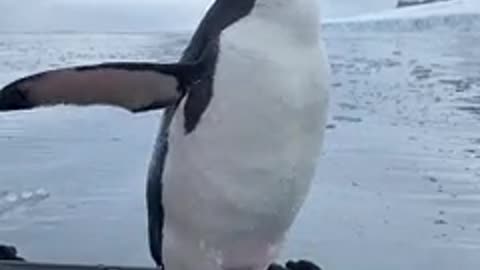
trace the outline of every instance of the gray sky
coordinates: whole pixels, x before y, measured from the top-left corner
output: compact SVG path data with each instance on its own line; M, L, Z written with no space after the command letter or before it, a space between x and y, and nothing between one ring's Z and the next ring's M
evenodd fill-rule
M104 31L147 31L187 29L193 28L212 0L0 0L0 9L3 13L0 17L0 31L28 31L51 30L76 30L81 31L85 30ZM321 0L323 17L337 17L353 15L390 8L395 5L396 0Z

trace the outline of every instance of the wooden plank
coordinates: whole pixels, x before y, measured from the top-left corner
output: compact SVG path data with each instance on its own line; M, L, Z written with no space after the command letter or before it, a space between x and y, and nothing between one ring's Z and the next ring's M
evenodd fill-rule
M159 270L154 268L138 267L113 266L99 265L93 265L89 266L89 265L60 264L40 263L24 262L2 261L0 259L0 270Z

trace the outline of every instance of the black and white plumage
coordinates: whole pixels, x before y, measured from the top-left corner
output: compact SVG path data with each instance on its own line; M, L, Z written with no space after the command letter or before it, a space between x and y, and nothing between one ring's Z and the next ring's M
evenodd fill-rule
M328 102L329 68L324 48L320 38L319 8L316 0L216 0L202 21L179 63L170 65L148 64L129 64L128 68L114 64L59 70L22 79L9 85L0 94L0 110L22 109L61 103L87 104L106 104L124 107L134 112L166 108L148 175L147 197L150 249L156 264L174 270L262 270L267 268L276 258L286 235L306 197L312 180L323 139ZM128 89L142 89L136 92Z

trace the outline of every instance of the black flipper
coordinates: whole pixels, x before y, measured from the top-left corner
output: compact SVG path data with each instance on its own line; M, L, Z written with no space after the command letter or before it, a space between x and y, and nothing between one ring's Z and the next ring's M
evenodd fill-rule
M188 85L192 84L201 79L205 69L203 59L191 64L123 63L107 63L96 65L74 67L51 70L23 78L9 84L0 91L0 111L29 109L41 106L52 106L60 104L89 105L108 105L121 107L130 111L135 112L165 108L174 104L179 100Z

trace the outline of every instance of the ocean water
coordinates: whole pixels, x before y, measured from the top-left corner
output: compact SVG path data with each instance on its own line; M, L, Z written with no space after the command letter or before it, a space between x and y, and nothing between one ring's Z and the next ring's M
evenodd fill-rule
M377 34L327 33L325 37L332 67L332 99L330 105L330 117L323 156L319 161L317 175L309 197L290 233L281 259L304 258L314 260L328 270L374 269L448 269L477 270L480 265L480 130L480 34L428 33ZM119 109L100 107L79 108L61 106L30 111L0 114L0 243L16 244L22 256L30 260L75 263L151 266L152 262L148 255L144 196L145 177L161 113L156 112L134 115ZM50 68L112 60L157 60L167 62L176 60L188 40L188 34L2 34L0 38L0 86L23 75Z

